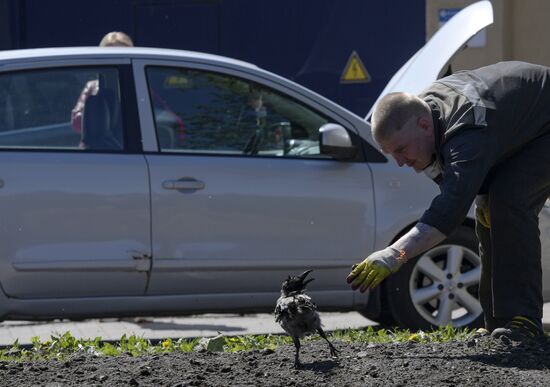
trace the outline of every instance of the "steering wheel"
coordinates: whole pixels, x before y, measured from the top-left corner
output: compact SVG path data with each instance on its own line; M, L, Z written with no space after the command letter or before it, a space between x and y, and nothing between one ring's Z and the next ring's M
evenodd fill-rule
M248 141L243 151L244 154L257 155L266 138L272 134L277 143L283 144L283 155L288 153L289 148L288 145L288 140L292 137L290 136L291 130L291 123L286 121L281 121L270 125L266 128L260 128L256 129Z

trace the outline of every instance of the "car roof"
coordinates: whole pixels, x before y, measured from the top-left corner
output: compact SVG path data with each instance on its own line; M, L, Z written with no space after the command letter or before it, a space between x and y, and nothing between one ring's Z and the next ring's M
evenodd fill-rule
M164 60L182 60L201 63L206 63L222 65L226 67L237 67L241 69L249 69L258 74L266 76L272 81L284 80L287 86L291 86L295 92L302 93L304 89L318 100L327 101L339 110L346 113L348 118L353 117L360 121L364 121L361 117L321 95L277 74L268 71L248 62L218 55L185 50L145 47L114 47L85 46L81 47L61 47L26 49L0 51L0 70L4 64L19 64L20 62L43 63L50 61L62 61L66 59L121 59L130 60L134 59Z
M177 60L197 60L203 62L213 62L230 64L257 69L258 67L250 63L227 57L212 54L183 50L145 47L101 47L93 46L91 47L62 47L10 50L0 51L0 63L6 61L33 60L58 60L65 57L78 58L115 58L144 59Z

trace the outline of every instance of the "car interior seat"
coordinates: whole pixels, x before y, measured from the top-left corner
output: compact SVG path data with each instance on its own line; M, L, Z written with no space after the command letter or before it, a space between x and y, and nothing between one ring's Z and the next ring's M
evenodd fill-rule
M15 126L14 114L13 113L13 105L9 94L5 89L4 91L0 84L0 132L6 131L13 130Z
M82 140L87 150L101 150L105 151L112 150L119 150L123 149L121 139L113 132L113 128L120 133L117 123L118 120L114 113L115 110L113 105L116 104L113 91L109 89L100 88L96 95L90 95L86 100L82 122Z
M120 103L115 94L115 91L112 89L103 87L103 93L102 93L105 97L109 110L110 118L110 131L119 144L123 145L123 138L122 121ZM101 94L101 88L100 91Z

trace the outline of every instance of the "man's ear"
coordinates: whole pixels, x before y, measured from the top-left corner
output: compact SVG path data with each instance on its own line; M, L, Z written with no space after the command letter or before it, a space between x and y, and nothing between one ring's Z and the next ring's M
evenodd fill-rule
M420 128L425 129L423 130L431 129L432 124L431 119L425 116L418 118L417 122L417 126Z

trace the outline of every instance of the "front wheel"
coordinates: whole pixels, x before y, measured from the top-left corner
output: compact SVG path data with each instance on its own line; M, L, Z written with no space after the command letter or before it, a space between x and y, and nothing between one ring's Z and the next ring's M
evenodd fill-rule
M478 253L478 242L473 229L465 226L459 226L445 241L421 255L412 259L397 272L386 279L385 289L388 306L397 324L403 327L414 329L427 329L449 325L456 327L478 327L483 326L483 313L479 300L478 289L481 272L481 262Z

